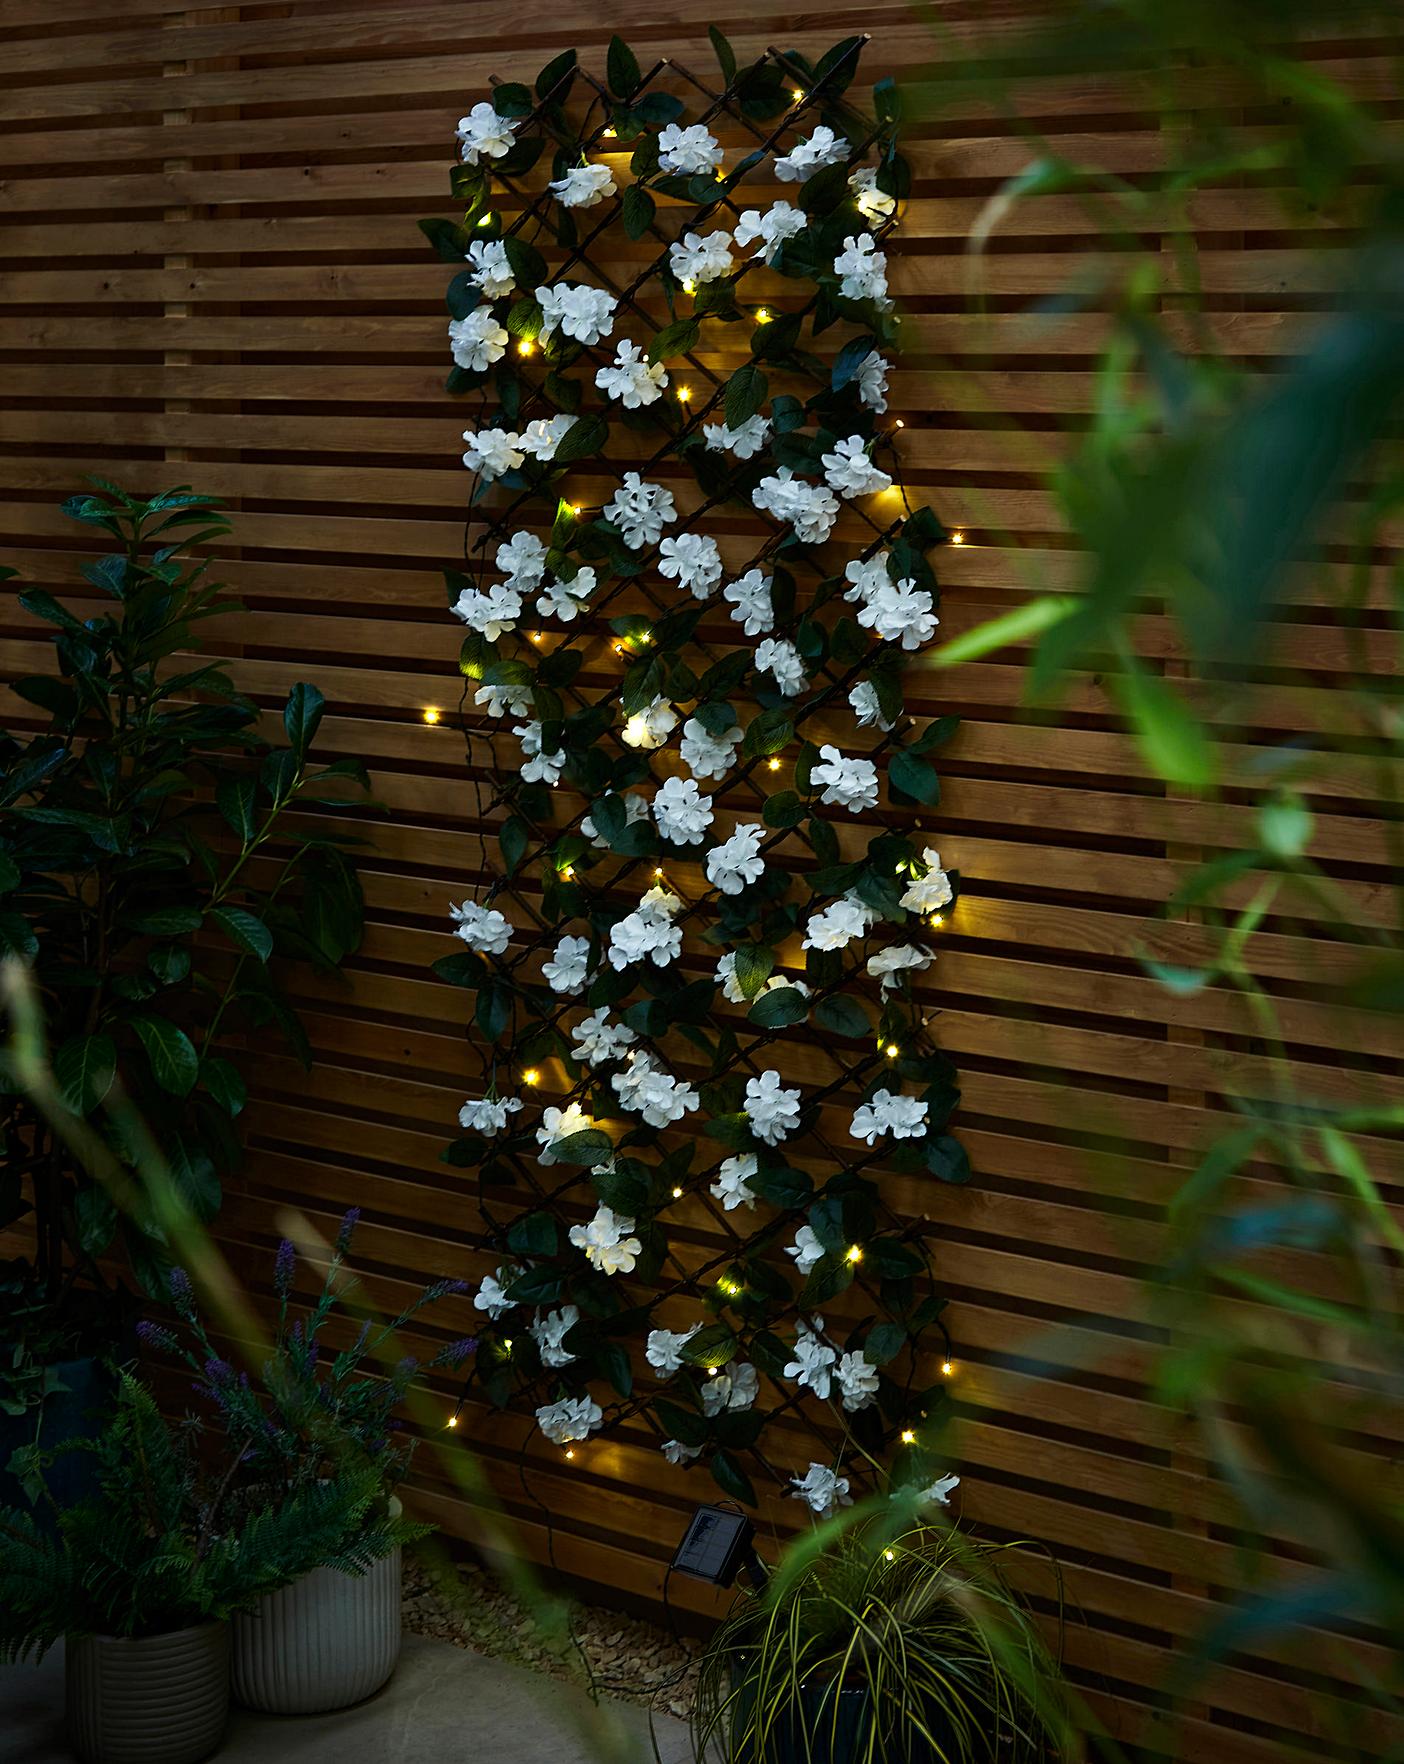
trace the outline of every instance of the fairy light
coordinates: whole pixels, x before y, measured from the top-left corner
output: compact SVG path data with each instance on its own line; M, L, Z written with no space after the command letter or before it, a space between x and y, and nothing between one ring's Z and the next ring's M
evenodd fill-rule
M664 875L664 869L660 866L656 866L653 871L653 876L655 880L661 880Z
M900 1434L901 1443L905 1445L910 1445L915 1443L916 1437L914 1430L910 1429L904 1429Z
M570 511L573 516L578 517L581 513L581 505L575 504L570 506Z
M772 316L767 308L759 308L755 314L755 320L757 324L765 324L770 322Z
M690 295L696 294L696 286L695 281L689 279L683 282L683 287L685 292Z
M851 1263L855 1264L861 1261L863 1256L863 1251L860 1245L854 1244L850 1245L846 1253L846 1259Z
M940 928L944 922L943 916L938 913L930 916L929 923L932 928Z
M606 127L603 132L604 137L612 139L617 137L617 130L613 127Z
M677 389L676 395L680 403L685 403L689 401L692 395L692 390L690 386L686 385L680 385Z
M458 1423L458 1417L456 1413L450 1415L445 1423L448 1428L455 1428Z
M648 719L643 713L636 713L627 719L624 734L625 741L632 745L642 745L648 734Z
M560 872L563 879L569 881L573 879L575 874L574 867L570 864L566 864Z
M533 353L534 347L533 341L524 337L518 344L518 353L524 357L528 357Z
M941 1366L941 1375L948 1378L953 1376L955 1369L953 1363L949 1360L944 1360Z
M887 1059L896 1059L899 1055L900 1050L898 1044L894 1043L889 1043L885 1050Z
M714 1366L709 1366L707 1369L707 1375L709 1378L717 1376L718 1369Z
M954 545L963 545L965 542L965 536L963 532L953 532L951 535L951 543Z
M896 1560L896 1554L895 1550L889 1547L884 1550L884 1556L886 1560L890 1562Z
M486 227L492 224L494 219L493 215L489 212L479 219L476 225L480 228Z
M439 709L431 706L423 709L422 716L424 723L431 726L436 725L440 721L441 713Z
M575 1452L573 1447L567 1447L564 1452L564 1456L566 1460L573 1460L575 1456Z
M805 94L804 89L797 87L791 89L792 100L797 103L803 101Z
M679 1186L675 1186L672 1190L672 1198L677 1199L682 1198L684 1192L683 1188Z
M771 757L768 761L768 769L773 772L779 770L781 766L781 760L777 757Z
M542 640L542 634L539 630L531 633L531 640L535 643L540 643Z
M534 1087L540 1083L540 1074L537 1068L532 1067L523 1071L522 1076L522 1082L528 1086Z
M894 427L900 429L905 427L904 419L899 418L895 418Z
M513 1340L510 1338L505 1338L501 1344L504 1352L510 1354L513 1348Z

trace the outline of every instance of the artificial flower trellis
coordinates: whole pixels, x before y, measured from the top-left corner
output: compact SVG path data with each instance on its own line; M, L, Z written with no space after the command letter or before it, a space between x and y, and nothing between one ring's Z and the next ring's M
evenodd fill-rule
M892 1213L872 1168L958 1183L970 1169L947 1125L959 1092L912 992L959 888L919 829L940 788L933 758L956 719L917 723L903 710L902 671L935 636L938 592L928 554L948 537L931 510L909 504L885 394L897 332L882 245L909 190L892 81L873 87L871 115L849 98L864 38L841 41L817 63L772 50L744 69L714 29L721 91L664 61L646 72L615 37L602 83L564 53L527 85L499 83L460 123L462 224L422 223L442 257L460 266L448 289L453 392L475 398L463 461L474 478L463 569L447 573L452 610L464 621L461 720L480 794L485 884L452 912L464 950L434 964L442 979L470 990L481 1072L446 1160L477 1174L483 1219L500 1264L476 1295L484 1319L473 1376L494 1403L530 1409L546 1438L568 1451L606 1427L647 1428L672 1464L704 1460L727 1495L754 1504L756 1472L828 1513L886 1461L898 1481L947 1496L933 1451L945 1333L923 1226Z

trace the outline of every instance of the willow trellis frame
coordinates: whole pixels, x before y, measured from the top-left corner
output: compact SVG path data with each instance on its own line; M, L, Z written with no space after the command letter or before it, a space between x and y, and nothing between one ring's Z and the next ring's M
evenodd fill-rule
M939 622L930 551L948 537L931 510L909 503L884 393L897 329L880 249L909 189L892 81L874 86L869 114L847 96L866 38L846 38L816 63L773 48L745 69L713 29L722 90L666 59L646 71L616 36L602 82L566 52L527 86L500 82L460 125L462 223L422 223L442 258L462 266L447 290L456 362L447 390L478 397L464 462L475 472L462 569L447 572L450 601L465 622L460 709L488 873L488 826L496 824L499 874L454 914L468 950L434 964L441 978L472 991L482 1084L445 1159L476 1173L486 1233L503 1262L478 1294L484 1322L472 1377L497 1404L526 1404L561 1447L642 1416L676 1464L703 1456L726 1493L753 1504L755 1466L827 1512L888 1454L898 1483L931 1482L943 1393L929 1338L946 1338L923 1227L889 1208L871 1166L963 1182L970 1167L947 1127L959 1091L910 987L959 888L921 837L922 811L940 800L934 754L956 719L917 724L902 710L901 671ZM775 179L797 186L796 201L744 211L737 193ZM889 809L872 837L824 812L874 807L885 779ZM746 361L722 374L712 357L750 320ZM523 763L504 765L500 718L513 718ZM779 1414L802 1423L776 1463ZM620 276L617 256L643 246L649 260ZM841 1303L851 1322L825 1328L820 1307ZM819 727L850 715L839 746ZM769 306L744 298L764 278Z

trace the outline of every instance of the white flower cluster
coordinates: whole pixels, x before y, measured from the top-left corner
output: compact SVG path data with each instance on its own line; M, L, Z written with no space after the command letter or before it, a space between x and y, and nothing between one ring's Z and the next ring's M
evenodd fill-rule
M870 558L851 561L845 566L845 575L850 585L844 599L858 604L857 622L885 641L899 642L904 649L912 651L930 642L940 622L935 612L933 596L927 591L917 587L913 577L895 582L889 570L887 554L881 552Z
M681 1120L686 1114L700 1107L700 1097L695 1089L656 1067L648 1055L629 1055L624 1069L610 1080L623 1109L640 1115L647 1125L660 1129Z
M610 930L608 955L611 966L619 970L647 958L660 967L669 965L682 951L682 930L673 924L673 916L681 907L681 899L666 889L656 887L643 896L635 910L618 921Z
M589 1224L573 1226L569 1233L569 1243L583 1251L592 1266L607 1275L632 1272L642 1249L641 1241L634 1233L634 1220L616 1216L611 1208L601 1204Z

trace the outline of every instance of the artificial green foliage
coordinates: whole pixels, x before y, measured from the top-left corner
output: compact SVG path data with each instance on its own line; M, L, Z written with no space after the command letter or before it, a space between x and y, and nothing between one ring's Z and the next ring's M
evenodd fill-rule
M1033 1764L1054 1755L1050 1742L1063 1720L1054 1665L1028 1616L1000 1573L1000 1558L1016 1546L991 1547L936 1525L910 1525L910 1518L871 1512L854 1522L846 1518L791 1548L760 1593L745 1593L706 1645L692 1721L696 1754L731 1764L830 1764L859 1759L882 1764Z
M43 1651L65 1635L150 1636L229 1616L321 1565L358 1575L425 1528L378 1511L379 1481L372 1468L350 1466L263 1502L236 1495L225 1464L201 1471L196 1428L165 1421L148 1389L124 1374L111 1413L99 1435L40 1454L27 1450L26 1477L39 1477L58 1455L74 1450L90 1457L96 1485L92 1496L54 1514L51 1528L33 1511L0 1510L0 1659L8 1663Z
M889 1206L878 1164L930 1181L965 1181L970 1165L947 1128L960 1094L911 984L912 963L864 969L882 946L930 944L934 911L903 904L924 883L949 908L960 892L929 850L943 746L957 720L908 715L902 674L934 632L942 522L908 497L885 381L901 333L880 253L910 184L890 80L859 101L852 89L864 39L845 38L815 61L791 50L744 63L712 27L724 93L709 107L616 36L598 86L568 53L530 86L501 86L459 126L466 162L451 174L462 220L424 223L440 256L469 260L448 288L453 392L465 394L470 544L446 580L450 605L469 627L459 655L469 767L483 775L482 704L524 740L519 772L494 751L483 858L495 880L456 914L469 952L440 957L436 975L465 992L482 1071L445 1161L475 1174L497 1271L478 1299L486 1312L472 1377L493 1403L529 1407L557 1442L641 1418L739 1501L819 1460L866 1476L905 1429L942 1413L943 1304L924 1223ZM713 787L758 836L764 873L687 899L688 958L651 961L609 947L643 892L711 854L637 812L676 758L682 728L736 748ZM770 612L744 632L716 589L663 581L668 545L738 532L768 584ZM758 1132L747 1087L779 1042L828 1062L786 1136ZM863 1391L796 1386L785 1368L822 1306L843 1297L851 1322L830 1311L833 1359L870 1377ZM515 542L539 543L552 601L495 614L485 602ZM641 541L611 496L627 470L664 475L683 510ZM696 1086L687 1116L629 1113L618 1086L639 1059ZM848 544L768 508L792 473L814 492L837 479ZM913 1137L864 1142L850 1126L858 1110L892 1091L925 1113ZM864 800L828 790L835 737L819 721L876 731L844 740L873 774ZM529 958L568 936L589 944L588 979L556 989ZM748 250L739 221L780 177L788 236ZM573 1049L580 1017L599 1010L632 1039L597 1065ZM803 947L810 919L844 896L867 923L853 938ZM619 295L598 341L558 317L563 301L598 302ZM812 1428L800 1461L766 1429L780 1410ZM728 261L692 275L678 254L721 232ZM701 1203L729 1248L701 1253L685 1209ZM697 1330L661 1380L652 1332ZM483 943L478 919L508 906L525 933ZM911 614L878 629L866 596L904 594ZM784 648L788 681L758 658L757 630ZM843 486L843 447L873 472L872 487ZM741 1165L748 1193L721 1206L718 1181ZM571 178L610 184L584 204L568 201ZM619 372L645 377L631 399L607 383ZM749 451L726 438L749 423L762 431ZM648 719L662 702L673 722L656 740ZM644 261L621 292L618 258Z
M77 613L40 588L22 590L19 604L52 632L53 669L12 683L39 727L0 733L5 776L0 791L0 947L31 965L45 1011L54 1072L67 1108L98 1131L132 1182L126 1206L82 1171L63 1139L10 1084L2 1083L6 1166L0 1181L0 1228L25 1220L36 1252L5 1270L18 1330L22 1311L33 1350L60 1359L120 1334L115 1288L98 1264L120 1250L147 1292L164 1291L165 1235L142 1177L138 1141L147 1131L186 1211L201 1222L218 1212L222 1182L240 1163L239 1117L248 1098L243 1036L278 1031L303 1062L311 1058L306 1035L277 978L287 960L333 975L362 937L361 891L340 825L367 781L358 760L315 761L312 750L325 705L315 685L293 686L274 742L260 732L261 707L236 689L224 665L198 659L208 622L236 608L197 550L230 531L215 499L180 488L144 500L99 480L95 491L70 499L63 512L115 547L82 567L100 607Z

